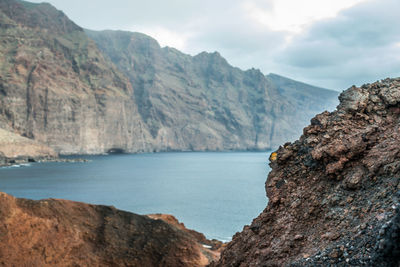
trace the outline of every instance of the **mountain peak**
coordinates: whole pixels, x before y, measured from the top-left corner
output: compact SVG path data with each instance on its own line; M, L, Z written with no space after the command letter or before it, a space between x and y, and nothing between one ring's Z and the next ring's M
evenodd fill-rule
M76 31L82 31L82 28L77 25L68 18L62 11L58 10L49 3L32 3L24 1L16 0L2 0L0 3L0 12L4 13L7 17L11 18L22 26L35 29L35 28L46 29L51 32L61 34L70 33Z

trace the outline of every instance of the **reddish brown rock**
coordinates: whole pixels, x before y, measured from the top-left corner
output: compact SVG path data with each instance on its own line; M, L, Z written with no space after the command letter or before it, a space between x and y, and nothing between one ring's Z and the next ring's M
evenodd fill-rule
M216 261L220 258L220 254L226 245L222 242L214 239L212 240L207 239L204 234L191 229L186 228L184 224L178 221L173 215L167 214L149 214L145 215L153 219L160 220L164 221L170 225L179 229L187 233L194 238L197 242L203 246L201 249L202 253L207 256L209 262Z
M291 144L286 144L276 151L276 160L269 163L272 169L266 182L266 190L269 202L265 210L248 226L240 233L236 234L223 252L217 266L399 266L400 250L400 192L400 139L400 78L384 80L358 88L353 87L343 92L339 97L341 102L336 111L331 113L327 112L317 115L305 129L299 140Z
M4 193L0 193L0 266L7 266L204 266L208 264L213 256L212 251L208 250L189 232L180 227L173 226L161 220L154 220L144 216L118 210L112 207L93 205L71 201L50 199L37 201L15 198Z

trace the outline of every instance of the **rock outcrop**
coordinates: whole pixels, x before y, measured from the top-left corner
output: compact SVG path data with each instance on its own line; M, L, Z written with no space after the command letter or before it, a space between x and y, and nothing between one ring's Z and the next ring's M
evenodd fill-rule
M271 171L266 182L266 190L269 201L268 206L249 226L245 226L242 232L235 235L224 251L217 266L399 266L400 262L400 155L400 78L383 80L372 84L349 88L340 95L340 103L336 111L322 113L314 117L299 140L280 147L270 158Z
M205 266L216 257L215 252L205 247L188 231L162 220L154 220L144 216L118 210L112 207L87 204L63 200L50 199L37 201L24 199L18 199L0 192L0 266L189 266Z
M25 162L43 160L54 159L58 157L57 153L49 147L41 144L33 140L23 137L11 132L0 129L0 166L12 164L18 162Z

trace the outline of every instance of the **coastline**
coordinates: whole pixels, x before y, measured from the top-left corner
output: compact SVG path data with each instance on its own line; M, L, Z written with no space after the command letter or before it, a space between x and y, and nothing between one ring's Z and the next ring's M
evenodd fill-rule
M90 162L90 160L82 158L65 158L61 157L53 158L37 158L26 157L22 158L0 158L0 168L22 166L20 167L26 166L30 166L31 163L39 163L58 162L67 162L71 163L84 162Z

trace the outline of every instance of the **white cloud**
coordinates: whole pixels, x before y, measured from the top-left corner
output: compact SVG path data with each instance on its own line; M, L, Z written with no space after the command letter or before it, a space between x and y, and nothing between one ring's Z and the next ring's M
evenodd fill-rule
M84 0L46 0L62 10L79 25L91 29L99 30L103 29L126 30L143 32L157 39L162 46L170 46L193 55L203 51L217 51L233 65L245 69L253 67L258 68L265 73L273 72L323 87L342 89L350 85L374 80L388 76L400 76L400 22L399 18L400 0L217 0L172 0L168 1L158 0ZM38 3L44 0L30 0Z
M243 3L243 7L251 20L274 31L287 31L293 33L299 33L316 21L322 19L335 17L341 10L348 9L356 4L367 0L364 0L293 0L266 0L262 1L252 0L247 0Z
M130 31L134 31L144 33L156 39L162 47L167 46L175 48L179 50L184 51L187 49L187 41L189 37L190 39L190 34L186 34L179 32L175 32L163 27L132 27Z

